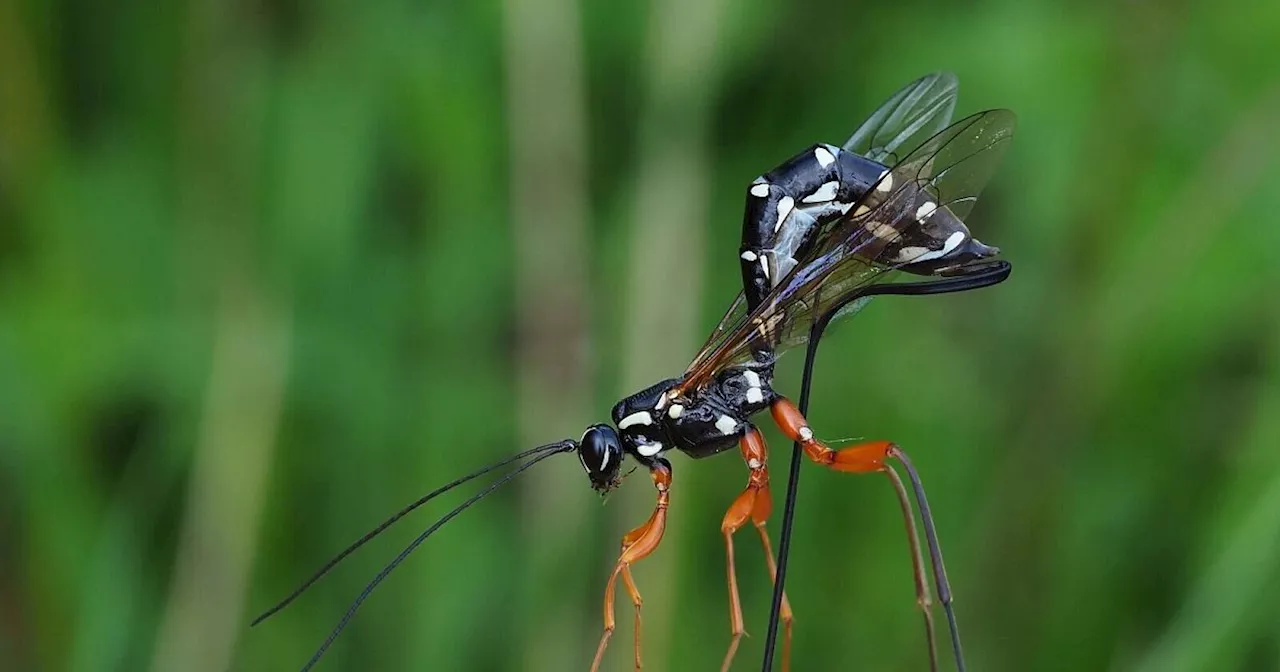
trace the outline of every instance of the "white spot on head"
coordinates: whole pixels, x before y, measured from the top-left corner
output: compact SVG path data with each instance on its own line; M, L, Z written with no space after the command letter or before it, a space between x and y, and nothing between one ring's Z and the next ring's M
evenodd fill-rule
M798 434L801 440L806 442L812 440L814 436L812 430L808 426L804 426L799 429Z
M876 190L882 192L889 192L893 187L894 180L891 171L886 169L880 176L879 181L876 187Z
M794 199L789 196L785 196L777 203L777 214L778 216L774 231L777 232L790 214L794 208Z
M742 259L748 262L754 262L757 258L757 254L753 251L747 250L740 255Z
M761 268L764 275L766 279L769 279L770 275L767 257L761 256L759 259Z
M815 157L819 164L824 168L835 162L835 158L830 151L825 148L820 146L814 150Z
M682 414L684 409L683 405L679 404L672 404L668 410L668 414L670 418L675 419L679 418Z
M937 205L931 201L927 201L919 207L916 212L916 218L919 222L923 223L925 219L931 216L937 209Z
M618 424L618 429L625 429L634 425L652 425L652 415L647 411L640 411L629 415L622 419Z
M761 183L751 186L750 193L755 196L763 198L768 196L770 192L770 186L766 183Z
M737 420L727 415L721 415L715 424L718 430L723 434L727 436L733 434L739 424Z
M657 454L663 450L663 444L659 442L653 442L641 444L637 447L637 451L643 456L650 457Z
M764 398L760 387L751 387L746 393L745 398L748 403L754 404L761 403Z
M839 185L837 181L831 181L823 184L813 193L801 200L806 203L820 203L830 201L835 198Z
M747 370L743 372L743 377L751 388L756 388L761 387L761 380L758 374L755 371Z

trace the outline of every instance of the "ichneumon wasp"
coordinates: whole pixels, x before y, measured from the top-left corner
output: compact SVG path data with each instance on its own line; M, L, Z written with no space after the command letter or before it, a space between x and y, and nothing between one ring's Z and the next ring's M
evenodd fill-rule
M909 490L889 460L896 460L906 472L924 527L940 601L946 612L957 668L965 666L934 525L918 474L903 451L890 441L871 441L833 451L817 437L804 416L816 347L829 322L858 311L877 294L922 295L968 290L997 283L1008 277L1012 266L994 257L999 251L973 238L964 222L1013 135L1015 116L1007 110L987 110L950 124L958 88L954 75L939 72L909 84L880 106L842 146L815 144L752 182L748 187L740 259L744 288L682 376L661 381L618 402L611 411L612 424L590 425L579 440L568 439L533 448L467 475L420 498L349 546L286 598L253 621L254 626L286 606L345 557L417 507L452 488L510 465L520 464L432 524L370 581L303 669L314 666L374 589L430 535L465 509L541 461L562 453L575 452L593 488L603 493L619 486L623 461L629 458L648 470L658 499L649 520L622 537L621 552L604 590L604 628L591 668L597 671L615 626L614 595L619 577L633 603L639 632L641 597L630 567L654 551L663 537L673 480L669 451L678 450L693 458L709 457L737 446L748 469L748 484L729 507L720 526L727 550L731 637L721 670L729 669L744 631L734 560L733 534L750 521L759 533L771 575L782 578L790 527L784 522L780 562L776 566L765 525L772 508L766 444L750 418L766 410L796 448L786 514L791 517L799 452L817 464L845 473L884 472L893 484L907 524L917 595L924 617L931 670L938 668L929 590ZM799 408L772 388L775 362L786 349L808 344ZM778 584L765 657L768 668L778 613L783 624L783 668L788 669L792 612ZM911 282L887 282L901 272L925 279ZM635 667L641 668L640 641L636 636Z

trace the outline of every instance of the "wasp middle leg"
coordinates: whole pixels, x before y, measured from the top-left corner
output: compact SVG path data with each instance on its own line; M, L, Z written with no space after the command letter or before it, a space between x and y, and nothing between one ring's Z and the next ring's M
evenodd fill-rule
M730 668L745 629L736 576L733 535L750 519L759 533L763 546L771 579L776 581L776 565L770 541L765 526L773 508L767 465L767 446L758 429L752 428L741 438L739 443L743 457L750 471L748 485L727 510L721 528L727 551L727 569L732 639L720 672L727 672ZM792 634L793 614L784 592L781 610L781 617L784 627L783 671L789 670L789 657Z

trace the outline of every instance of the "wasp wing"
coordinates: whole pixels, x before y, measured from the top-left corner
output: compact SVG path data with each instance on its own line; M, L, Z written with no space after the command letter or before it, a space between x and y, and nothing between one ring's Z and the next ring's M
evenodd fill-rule
M958 81L954 73L941 72L928 75L909 84L890 97L861 125L843 145L841 149L854 152L872 160L889 165L897 163L902 153L923 145L927 139L941 131L950 123L958 95Z
M696 389L727 366L749 362L761 351L771 351L774 358L789 348L806 343L813 323L833 308L844 306L837 318L853 313L867 303L863 300L846 305L853 294L871 284L886 281L892 272L938 252L927 247L904 244L917 237L924 223L920 204L929 203L931 214L944 209L959 218L967 215L993 173L1013 134L1017 119L1009 110L991 110L968 117L932 136L891 169L861 200L856 210L823 232L789 275L748 315L741 294L686 371L680 388Z

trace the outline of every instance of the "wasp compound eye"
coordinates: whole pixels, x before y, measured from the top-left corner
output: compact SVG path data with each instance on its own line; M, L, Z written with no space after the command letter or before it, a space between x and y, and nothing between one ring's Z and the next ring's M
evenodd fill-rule
M617 485L619 472L624 454L619 436L613 428L607 425L600 424L589 427L583 436L578 448L578 455L594 489L605 492Z

